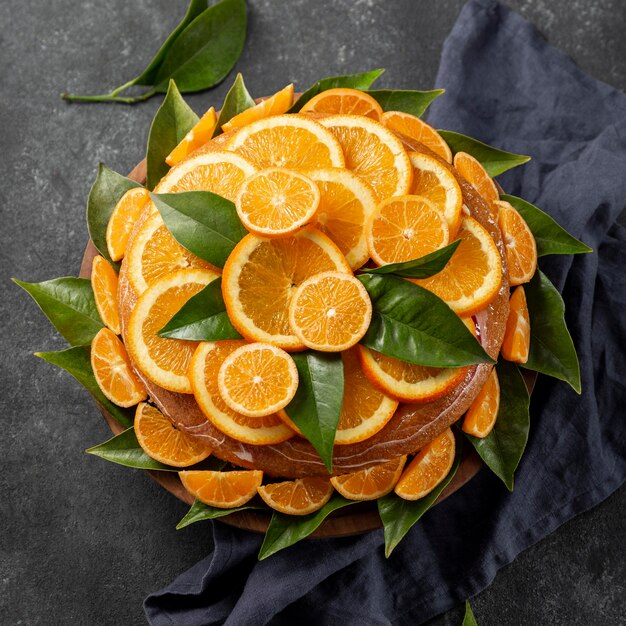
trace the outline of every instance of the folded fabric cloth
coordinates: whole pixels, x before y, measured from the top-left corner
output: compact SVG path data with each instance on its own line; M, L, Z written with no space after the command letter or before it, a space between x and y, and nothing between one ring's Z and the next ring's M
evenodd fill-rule
M580 358L584 394L580 398L566 384L540 375L532 401L530 438L511 493L486 469L464 488L426 514L388 559L384 559L382 532L344 539L305 541L258 563L256 557L262 537L214 523L214 552L164 589L146 598L145 611L151 625L269 624L419 624L489 586L498 569L569 519L600 502L621 485L626 476L626 355L626 229L614 223L626 201L626 95L584 74L569 58L547 44L530 24L493 0L473 0L465 6L445 44L436 84L448 91L431 108L429 121L437 127L456 130L514 152L533 155L533 161L500 177L504 189L535 203L595 250L595 254L541 258L541 267L563 293L567 308L567 318Z

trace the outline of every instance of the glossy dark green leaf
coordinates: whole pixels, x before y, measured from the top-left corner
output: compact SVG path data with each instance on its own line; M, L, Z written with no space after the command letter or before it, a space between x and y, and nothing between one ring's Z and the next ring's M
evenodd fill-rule
M158 334L162 337L188 340L205 341L214 341L226 339L241 339L241 336L231 323L226 311L221 289L222 281L220 277L211 282L200 292L188 300Z
M529 161L532 157L507 152L496 148L477 140L457 132L444 130L439 130L439 132L448 144L454 155L458 152L465 152L476 158L483 166L492 178L508 170L523 164Z
M171 81L165 97L152 122L149 134L146 159L147 167L147 178L146 185L148 189L153 189L170 168L165 159L200 119L183 99L175 83Z
M150 194L171 235L186 249L215 266L222 267L235 246L248 233L240 222L234 203L216 194L206 191L192 191L172 194Z
M514 486L514 473L521 458L527 442L530 424L529 409L529 394L521 374L515 365L502 360L497 364L497 373L500 386L500 404L495 426L486 438L477 438L470 435L465 435L486 464L504 483L511 492Z
M255 105L255 101L246 89L242 74L238 73L232 86L226 95L219 115L215 129L214 136L222 133L222 125L240 113Z
M379 275L391 274L402 277L420 279L427 278L436 274L442 270L453 255L460 243L459 239L444 247L420 258L405 262L388 264L377 268L361 268L360 272Z
M232 69L242 52L246 36L246 0L221 0L204 11L190 23L175 40L165 56L154 79L154 86L157 91L165 91L170 80L174 80L182 92L193 92L209 88L222 81Z
M383 68L371 71L357 74L328 77L320 80L315 83L301 95L288 112L293 113L300 111L303 106L316 95L323 91L334 88L350 88L366 91L384 71Z
M426 496L418 500L412 501L402 499L393 492L377 500L378 510L384 528L385 554L387 558L412 527L431 507L457 472L462 456L462 439L457 439L455 458L452 468L444 480L432 491Z
M207 505L196 499L190 509L177 525L175 529L179 530L196 522L215 519L227 516L233 513L246 510L266 510L267 507L256 504L248 504L238 507L227 509L219 508Z
M332 473L332 454L337 426L340 418L344 387L343 365L340 353L328 353L309 350L292 354L298 370L299 384L295 396L285 411L320 455L328 471Z
M35 352L36 356L54 365L63 369L73 376L120 425L127 427L133 425L134 409L127 409L116 406L106 398L100 389L95 379L91 365L89 345L83 345L60 351L46 352Z
M94 336L104 326L96 307L92 287L90 281L84 278L62 277L38 283L30 283L13 279L15 283L28 292L60 334L72 345L76 346L90 343Z
M434 367L456 367L493 361L458 316L437 296L420 286L393 275L361 275L357 278L363 283L372 301L373 313L369 328L361 343L371 349L408 362Z
M561 295L548 278L538 269L531 281L524 286L529 313L531 337L528 362L522 367L552 376L568 383L579 395L581 391L580 369L577 353L564 318L565 306Z
M502 200L509 202L522 216L533 233L537 246L537 252L539 257L551 254L578 254L592 252L592 249L571 235L550 216L534 205L520 198L508 194L500 195Z
M367 93L376 99L384 111L400 111L421 117L433 101L445 92L442 88L437 90L424 91L410 90L370 90Z
M264 538L259 554L257 559L262 560L294 544L312 534L329 515L336 510L357 503L335 494L328 503L317 512L304 516L295 516L274 512Z
M116 205L123 195L130 189L142 186L136 182L111 170L105 165L101 163L99 167L97 177L89 193L87 204L87 224L90 237L100 254L111 263L114 267L119 268L119 264L111 261L106 242L106 232L108 223Z
M463 621L461 626L478 626L471 608L469 601L466 600L465 605L465 612Z

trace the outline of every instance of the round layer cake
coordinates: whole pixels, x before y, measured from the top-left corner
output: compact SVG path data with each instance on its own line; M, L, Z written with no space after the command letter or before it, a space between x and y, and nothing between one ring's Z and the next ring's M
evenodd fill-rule
M480 364L469 367L463 380L444 396L423 404L400 404L394 415L380 431L360 443L335 446L333 456L333 474L341 474L361 470L417 451L462 417L485 383L493 366L489 364ZM163 389L146 377L137 364L133 363L134 368L147 387L151 400L179 429L206 442L215 456L240 467L261 470L270 476L292 478L329 475L321 458L309 442L297 435L279 444L253 445L238 441L224 434L206 418L192 395L176 393ZM489 356L496 360L503 341L509 306L509 284L502 236L487 204L477 191L458 174L453 166L436 155L427 146L397 133L408 151L423 152L437 159L454 174L461 187L464 210L487 230L498 248L502 265L502 281L496 297L482 310L473 316L477 338ZM127 340L128 321L138 297L127 278L126 258L122 263L119 279L119 304L123 339ZM221 150L235 130L219 136L201 148L198 152ZM150 213L147 209L135 225L129 246ZM168 174L157 189L164 187Z

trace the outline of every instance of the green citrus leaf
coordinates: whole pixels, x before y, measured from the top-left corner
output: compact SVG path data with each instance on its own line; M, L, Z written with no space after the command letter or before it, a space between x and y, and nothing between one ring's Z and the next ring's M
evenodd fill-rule
M442 270L453 255L461 241L457 240L444 247L431 253L419 258L405 262L388 264L375 268L361 268L360 272L379 275L391 274L406 278L414 278L418 279L427 278L436 274Z
M95 246L103 257L119 270L119 264L112 261L109 254L106 241L106 232L108 223L116 205L123 195L130 189L141 186L140 184L111 170L105 165L100 163L97 177L89 193L87 204L87 224L90 237Z
M290 419L296 424L305 437L318 452L329 472L332 472L332 454L337 426L340 418L344 387L343 365L340 353L328 353L309 350L299 353L291 353L298 369L299 383L295 396L285 410Z
M522 366L567 382L579 395L581 391L580 369L576 350L565 321L565 306L561 295L548 278L538 269L530 282L524 286L530 318L530 348L528 362Z
M503 193L499 198L510 203L523 217L533 234L537 245L537 252L539 257L551 254L577 254L593 252L592 249L572 236L551 217L536 206L520 198Z
M472 611L469 601L466 600L465 605L465 612L463 621L461 626L478 626Z
M317 512L303 516L295 516L274 512L267 530L258 557L260 561L279 551L292 545L305 538L315 531L328 516L336 510L357 503L335 494L328 503Z
M414 501L404 500L393 492L377 500L379 515L383 524L385 544L385 556L388 557L415 523L429 510L457 472L462 456L462 439L457 439L454 464L446 477L436 488L423 498Z
M399 111L411 114L417 117L421 117L433 101L446 91L442 89L425 91L407 90L371 90L366 92L376 99L384 111Z
M350 88L366 91L384 71L383 68L371 71L357 74L328 77L318 81L305 91L289 110L288 113L295 113L301 110L302 107L317 94L329 89L336 88Z
M222 132L222 125L240 113L254 106L255 102L247 90L241 73L238 73L232 86L226 95L216 124L214 137Z
M507 152L496 148L477 140L457 132L444 130L438 131L448 144L454 155L458 152L465 152L476 158L483 166L492 178L508 170L523 164L529 161L531 157Z
M248 232L240 222L234 203L216 194L206 191L192 191L170 194L150 194L172 236L186 249L215 266L222 267L235 246Z
M96 307L93 292L90 281L84 278L62 277L38 283L30 283L13 279L15 283L27 291L57 330L71 345L75 346L90 343L94 336L104 326Z
M231 323L226 311L221 289L222 281L220 276L211 282L200 292L188 300L159 333L161 337L187 340L204 341L213 341L227 339L241 339L241 336Z
M502 360L496 367L500 388L500 404L495 426L486 438L479 438L469 435L465 435L488 467L502 480L508 489L512 492L514 485L514 474L524 451L527 441L530 427L529 406L530 399L528 391L521 374L515 365Z
M248 510L267 510L267 507L260 504L246 504L242 506L228 509L219 508L207 505L196 499L190 509L177 525L175 529L179 530L192 524L201 521L216 519L222 517L241 511Z
M35 352L36 356L63 369L73 376L120 425L127 427L133 425L134 410L121 408L114 404L106 398L100 389L95 379L91 365L89 345L83 345L60 351L46 352Z
M456 367L493 361L458 316L438 297L422 287L398 277L389 274L384 276L372 275L357 276L367 290L372 302L373 311L370 326L361 343L371 349L404 361L432 367Z

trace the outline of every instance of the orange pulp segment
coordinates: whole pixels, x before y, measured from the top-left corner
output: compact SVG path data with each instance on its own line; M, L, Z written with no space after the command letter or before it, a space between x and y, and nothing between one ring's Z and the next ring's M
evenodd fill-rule
M388 111L383 114L382 120L385 125L392 130L413 139L417 140L449 163L452 163L452 154L448 145L438 132L431 126L424 122L419 118L408 113L397 111Z
M352 473L335 476L330 479L331 483L337 492L347 499L359 501L374 500L384 496L391 492L399 479L407 459L405 455L378 465Z
M217 116L214 108L212 106L200 119L165 159L168 165L173 166L187 158L192 152L210 141L213 135L217 121Z
M330 499L334 489L327 478L305 477L296 480L272 483L259 487L257 491L266 504L276 511L291 515L306 515L321 509Z
M112 266L101 256L96 255L92 262L91 277L91 281L96 307L104 324L109 328L118 336L121 331L121 327L118 306L118 277Z
M524 287L518 286L513 292L509 301L509 311L503 343L501 347L501 353L504 358L509 361L523 364L528 361L530 346L530 322Z
M499 196L498 190L493 180L478 160L472 156L464 152L459 152L454 155L453 164L458 173L469 183L471 184L493 210L492 203L498 200Z
M490 433L495 424L499 409L500 401L500 387L495 367L494 366L485 384L476 397L465 414L462 424L462 429L464 432L479 438L484 438Z
M245 126L257 120L280 114L286 113L293 103L294 88L293 84L286 85L286 87L252 107L238 114L222 125L222 131L227 132Z
M197 499L205 504L219 508L232 508L242 506L255 496L258 488L262 484L263 472L258 470L226 471L210 471L188 470L179 472L179 476L185 489Z
M119 261L125 254L130 234L135 223L146 206L149 200L149 191L142 187L135 187L127 191L118 202L115 207L107 225L106 236L107 248L110 256L113 261Z
M316 95L303 106L301 110L302 113L309 112L324 114L345 114L365 116L380 122L383 110L379 103L370 95L358 90L349 88L332 88L324 91Z

